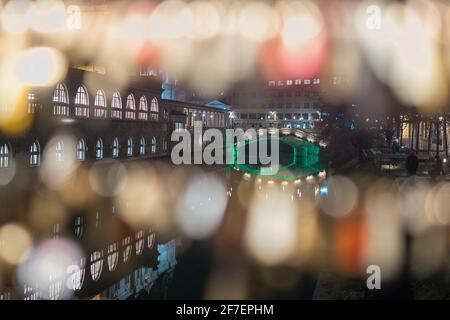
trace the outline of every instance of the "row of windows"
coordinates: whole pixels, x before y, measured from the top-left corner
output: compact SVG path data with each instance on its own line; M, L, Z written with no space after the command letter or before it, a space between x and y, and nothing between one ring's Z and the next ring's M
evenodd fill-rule
M262 120L301 120L311 120L309 119L318 120L321 116L317 113L312 113L311 115L308 113L252 113L236 113L235 116L238 119Z
M150 231L145 238L144 230L137 231L134 236L134 252L136 256L142 255L146 246L149 249L153 249L155 244L155 234ZM104 260L104 250L102 249L93 252L90 256L90 271L92 280L96 281L100 279L103 270ZM114 242L106 247L106 261L109 272L114 272L118 264L120 255L118 242ZM80 261L79 268L72 276L72 288L75 290L81 290L84 280L86 258L82 257ZM128 262L133 252L133 236L127 236L121 240L122 250L122 260L124 263Z
M75 291L81 290L85 281L87 261L89 262L88 268L92 281L98 281L106 268L104 265L106 264L108 271L113 272L116 270L121 252L122 254L122 261L125 263L129 261L133 251L133 245L136 256L143 255L145 247L151 250L155 247L156 241L155 233L150 229L146 236L144 230L140 230L133 235L127 236L121 240L122 247L120 252L119 247L119 242L114 242L106 246L106 260L103 249L96 250L89 255L89 260L82 256L78 261L74 261L73 268L71 266L71 272L67 280L67 284L69 288ZM59 299L62 295L64 288L62 272L53 271L49 276L48 298L55 300ZM24 284L24 300L37 300L41 298L38 286ZM11 296L1 296L2 300L11 298Z
M309 103L311 102L307 102L303 103L285 103L287 104L279 103L277 104L273 103L269 104L269 108L300 108L306 108L304 109L311 108L318 108L319 106L319 102L315 102Z
M302 80L301 79L298 79L294 80L285 80L287 81L281 80L276 81L278 82L271 80L273 81L268 81L268 85L271 86L283 86L300 85L302 84ZM316 78L312 80L308 79L303 80L303 84L305 85L314 84L320 84L320 79L318 78Z
M41 161L41 149L39 141L35 140L29 148L29 164L32 166L39 166ZM7 143L0 144L0 168L8 168L10 164L10 160L11 154L10 149ZM76 159L83 162L86 158L86 143L84 139L80 139L77 143L76 148ZM55 145L55 158L57 162L64 161L64 145L63 141L58 141ZM95 156L97 160L104 159L104 144L102 139L98 138L95 145ZM111 147L111 158L118 158L120 154L120 145L119 140L117 137L113 139ZM133 138L127 138L126 153L126 157L131 157L136 154L134 148L135 146ZM142 136L139 140L138 149L138 155L145 156L147 152L147 140ZM153 136L150 140L150 153L154 156L157 152L157 138ZM162 151L167 151L168 147L168 143L166 137L161 137L161 147Z
M133 235L129 235L125 237L120 241L114 242L106 246L106 250L100 249L91 253L89 257L89 268L92 280L95 281L99 280L105 268L105 261L110 272L114 272L118 264L121 253L123 264L129 261L134 252L136 256L142 255L146 246L149 249L153 249L156 242L156 234L150 229L145 236L145 230L139 230ZM79 261L74 263L78 268L70 275L68 283L72 289L76 291L81 290L84 282L86 269L86 258L82 257ZM73 231L76 237L80 239L83 237L85 224L83 216L76 216L74 220ZM61 277L57 277L55 282L51 284L54 292L50 291L50 299L57 299L61 294L62 288L59 287L59 282ZM95 218L95 228L98 229L102 226L102 216L100 211L96 211ZM56 223L53 227L53 237L58 239L60 231L60 224ZM114 206L112 208L113 216L116 211ZM106 251L106 260L103 252ZM121 245L121 251L118 246Z
M150 104L150 111L149 109L146 95L142 95L139 100L138 109L136 113L136 103L134 94L130 93L126 98L125 111L125 119L136 120L136 114L139 120L153 120L158 120L158 114L159 110L157 97L152 97ZM57 84L53 97L53 114L58 115L69 116L69 96L67 88L61 83ZM89 106L89 96L87 90L84 86L79 86L73 101L75 108L75 116L80 117L90 117ZM94 109L92 114L94 118L107 118L107 101L106 96L103 90L97 90L94 100ZM111 99L111 118L122 119L122 100L119 92L114 92ZM28 94L28 111L32 113L36 112L38 104L34 93Z
M193 109L185 109L186 119L186 126L193 126L196 121L202 121L202 125L208 127L225 127L225 114L220 113L216 112L201 111L197 111Z

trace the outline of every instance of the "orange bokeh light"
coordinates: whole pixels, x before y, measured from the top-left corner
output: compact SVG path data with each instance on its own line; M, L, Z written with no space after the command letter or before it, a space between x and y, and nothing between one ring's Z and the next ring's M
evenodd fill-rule
M341 271L349 275L358 275L361 271L362 264L364 260L364 254L368 245L369 240L367 227L363 218L359 215L354 215L337 222L334 227L333 237L334 253L334 257Z

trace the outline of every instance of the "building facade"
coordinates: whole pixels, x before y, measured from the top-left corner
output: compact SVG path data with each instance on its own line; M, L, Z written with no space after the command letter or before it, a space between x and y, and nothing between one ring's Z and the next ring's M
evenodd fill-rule
M24 109L31 122L28 128L19 134L12 135L0 133L0 226L18 223L29 227L32 232L33 243L55 239L69 239L77 243L82 249L83 255L68 264L67 268L44 270L46 281L30 281L20 287L14 277L16 270L0 259L0 299L59 299L67 297L66 292L71 291L71 297L84 299L93 298L126 299L138 294L142 290L149 292L157 279L171 270L176 262L174 242L170 239L161 239L152 228L144 227L131 229L121 218L117 201L108 196L98 197L73 207L60 199L62 190L55 191L42 183L42 166L48 166L47 176L58 179L58 167L73 162L87 170L97 163L146 163L151 166L156 159L162 160L171 154L170 134L177 128L189 129L191 119L203 119L207 127L225 128L227 116L226 111L209 107L161 99L161 80L157 75L131 76L127 86L119 90L109 86L108 75L71 68L65 79L50 88L31 88L25 92L23 102L14 108ZM37 201L45 206L57 206L56 214L43 209L37 213L46 224L37 229L28 221ZM12 245L7 238L0 236L0 250ZM97 87L86 84L87 75L95 83ZM76 181L85 179L81 170ZM11 106L1 106L7 109Z
M256 128L263 127L297 128L304 129L314 128L315 123L321 119L320 108L322 104L320 79L304 79L274 80L266 81L261 79L249 81L235 85L229 92L227 102L231 105L233 122L235 126L246 127L254 127Z

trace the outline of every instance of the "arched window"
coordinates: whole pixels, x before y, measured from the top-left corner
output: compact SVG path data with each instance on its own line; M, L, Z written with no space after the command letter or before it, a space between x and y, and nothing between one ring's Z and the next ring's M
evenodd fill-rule
M92 253L90 257L91 263L90 267L91 275L93 281L97 281L100 277L102 272L103 264L103 250L99 250L101 251L96 251Z
M76 93L74 102L75 106L75 115L79 117L89 117L89 99L87 91L85 87L83 86L79 86Z
M120 95L118 92L114 92L112 97L111 106L111 118L118 119L122 119L122 104Z
M107 117L106 110L106 100L104 92L102 90L98 90L95 97L94 102L94 117L97 118L105 118Z
M145 155L145 138L143 137L140 138L139 150L139 154L141 155Z
M122 240L123 256L123 262L127 262L130 257L132 249L132 238L130 235Z
M0 301L5 300L11 300L12 296L10 291L2 291L4 292L0 292Z
M157 145L156 137L152 137L151 142L151 153L154 154L156 153Z
M53 114L56 115L60 115L69 116L69 107L68 105L69 101L68 96L68 92L65 86L61 83L57 84L57 85L53 95Z
M128 157L132 157L133 155L133 140L130 136L130 138L128 138L127 143L127 155Z
M57 102L61 103L68 104L68 93L66 88L63 84L59 83L59 85L58 83L54 92L53 98L53 102Z
M138 119L141 120L148 120L148 109L147 100L145 96L143 96L140 98L139 109L139 114Z
M10 154L8 145L6 143L1 145L0 146L0 168L8 168L9 166L10 161L9 160Z
M82 257L79 264L75 263L76 268L74 267L74 271L70 276L70 286L72 290L77 291L81 290L82 286L84 282L85 276L86 258Z
M103 148L103 142L101 138L98 138L96 142L95 150L96 160L103 159L103 153L104 155Z
M79 139L77 143L77 150L76 154L77 160L82 161L86 160L85 159L86 148L85 141L84 139Z
M128 119L135 119L135 109L136 111L134 95L133 94L129 94L127 98L126 107L125 118Z
M142 255L145 242L144 236L144 232L143 230L136 232L135 239L136 243L135 244L136 254L137 256Z
M30 147L30 165L33 166L39 166L40 164L40 146L38 141L37 140L33 142Z
M117 265L119 256L118 245L116 241L115 243L108 245L108 252L107 250L108 256L108 268L110 272L114 271Z
M118 138L114 138L113 140L112 147L112 157L115 158L119 157L119 142Z
M84 221L83 216L76 216L74 220L74 232L77 238L81 238L83 236L84 226Z
M152 98L151 102L150 115L150 119L156 121L158 120L158 102L156 97L155 97L153 98Z
M64 145L62 141L58 141L56 144L55 149L55 154L57 163L58 162L62 162L64 159Z
M153 248L155 244L156 236L154 232L150 229L148 232L147 237L147 246L150 250L151 249Z

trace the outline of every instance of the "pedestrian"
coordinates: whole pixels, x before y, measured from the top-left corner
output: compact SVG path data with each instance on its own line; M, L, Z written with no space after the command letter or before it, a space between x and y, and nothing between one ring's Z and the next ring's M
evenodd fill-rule
M405 165L406 169L409 174L416 175L419 163L418 156L417 158L416 152L411 151L406 159L406 161Z
M392 147L391 145L392 151L393 153L397 153L400 152L400 143L398 139L399 138L394 138L392 142Z

